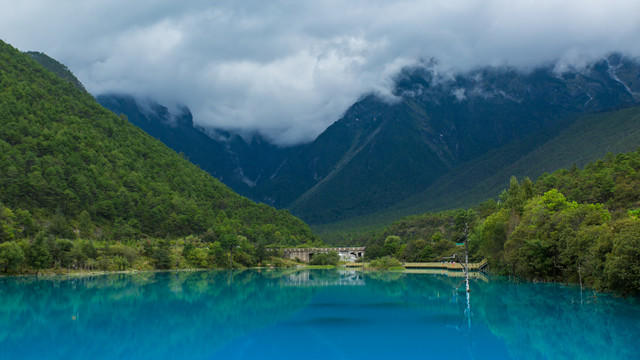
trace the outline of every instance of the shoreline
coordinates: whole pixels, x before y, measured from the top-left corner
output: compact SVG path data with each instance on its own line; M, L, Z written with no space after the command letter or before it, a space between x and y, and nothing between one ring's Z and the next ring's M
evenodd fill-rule
M161 269L143 269L139 270L135 269L115 271L80 271L76 270L69 273L58 273L53 271L42 273L36 276L35 273L27 274L0 274L0 279L7 278L33 278L45 280L63 279L65 277L68 279L76 279L116 274L129 275L159 273L170 273L220 271L275 270L289 270L295 272L305 270L350 270L362 272L392 272L400 274L412 274L437 275L451 277L461 277L463 272L453 270L437 269L413 269L409 268L401 269L382 269L341 266L313 266L283 267L264 267L266 266L237 269L217 268L195 268L173 269L159 270ZM554 284L566 287L581 287L576 283L570 283L547 281L531 281L519 279L510 279L510 281L523 282L530 282L536 284ZM470 278L487 283L493 277L481 272L470 272ZM610 295L617 297L621 295L611 291L599 291L584 285L582 291L588 291ZM504 278L499 275L498 278Z
M136 270L136 269L112 271L97 271L73 270L69 273L65 272L42 272L37 275L34 273L12 274L0 274L0 278L29 277L46 278L63 277L85 277L101 275L122 274L152 273L167 272L191 272L213 270L221 270L219 269L202 269L193 268L189 269L166 269L168 270L152 269Z

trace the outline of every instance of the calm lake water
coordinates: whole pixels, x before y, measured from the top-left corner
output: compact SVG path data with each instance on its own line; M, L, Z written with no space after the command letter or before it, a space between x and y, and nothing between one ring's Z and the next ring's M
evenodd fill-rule
M640 302L636 299L622 299L554 284L514 283L506 280L481 278L472 280L469 303L465 293L456 291L463 278L443 275L378 272L368 273L341 270L177 272L104 275L84 278L0 278L0 359L383 359L640 359Z

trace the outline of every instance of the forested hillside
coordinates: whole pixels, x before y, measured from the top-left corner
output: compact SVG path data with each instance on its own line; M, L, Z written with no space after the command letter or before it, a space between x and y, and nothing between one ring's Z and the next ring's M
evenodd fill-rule
M64 80L73 84L77 88L82 91L86 91L83 84L79 81L73 73L63 64L43 53L34 51L30 51L26 53L33 59L48 70L52 72Z
M464 240L466 227L473 262L486 257L494 273L514 275L531 280L544 281L571 282L626 294L640 294L640 188L640 150L616 155L609 154L604 159L587 164L582 170L576 167L542 175L535 183L526 178L520 182L512 176L509 188L503 191L498 202L489 200L471 209L418 215L405 218L378 232L358 235L343 235L342 241L356 242L367 246L367 256L371 258L390 256L405 261L437 261L457 253L462 257L462 248L455 244Z
M279 211L263 204L257 204L236 194L211 176L128 122L98 105L91 96L67 81L61 79L9 45L0 42L0 215L0 242L23 239L48 242L52 251L56 239L118 241L141 245L143 240L170 239L192 235L211 243L218 241L255 243L297 245L317 240L307 225L284 210Z

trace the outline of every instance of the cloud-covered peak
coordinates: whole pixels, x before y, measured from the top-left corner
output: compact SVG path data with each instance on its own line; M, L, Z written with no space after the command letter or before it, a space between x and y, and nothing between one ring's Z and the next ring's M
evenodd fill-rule
M640 23L636 19L640 6L638 1L561 1L461 0L347 1L190 1L78 1L56 2L32 0L14 4L0 15L0 30L4 40L21 49L42 51L66 64L93 94L123 92L153 98L164 104L181 103L192 109L195 123L243 132L256 130L276 143L285 145L312 140L364 93L373 92L390 97L394 78L400 69L424 58L437 58L444 69L464 70L475 66L507 64L516 67L527 67L561 58L558 70L616 51L640 56Z

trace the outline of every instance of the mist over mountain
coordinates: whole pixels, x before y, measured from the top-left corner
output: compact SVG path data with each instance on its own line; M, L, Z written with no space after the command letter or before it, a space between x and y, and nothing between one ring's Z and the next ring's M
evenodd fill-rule
M189 160L214 176L236 191L250 197L257 183L261 182L265 171L277 166L287 154L293 151L296 147L282 148L265 141L259 134L254 134L246 140L242 136L219 129L207 129L194 125L192 115L189 109L183 106L175 109L170 109L150 99L138 99L130 95L114 94L103 94L95 98L103 106L115 113L126 115L130 122L176 151L184 155Z
M130 97L117 95L99 96L98 100L113 111L127 115L131 121L213 174L237 191L259 201L286 208L311 223L322 224L375 212L405 200L423 191L451 170L505 144L546 131L559 131L571 125L578 115L628 107L640 102L640 67L637 61L618 54L612 54L597 61L573 68L561 62L550 63L525 71L503 66L478 68L471 71L455 74L440 71L442 67L432 60L405 68L395 77L394 100L372 94L364 96L347 110L343 117L328 128L311 143L283 149L269 144L256 135L249 143L239 136L217 129L205 129L195 126L187 108L173 116L161 105L143 106Z

